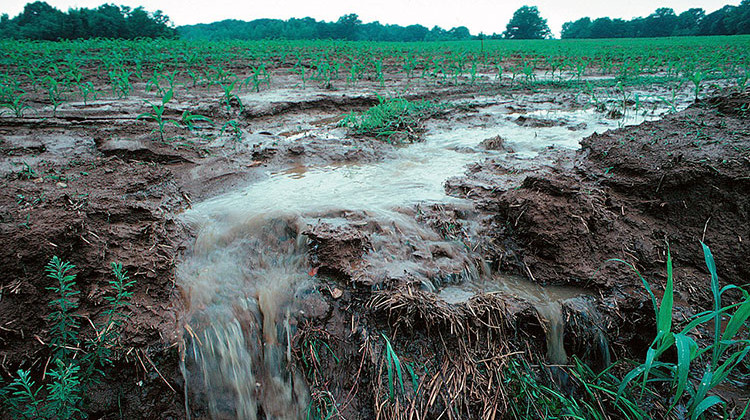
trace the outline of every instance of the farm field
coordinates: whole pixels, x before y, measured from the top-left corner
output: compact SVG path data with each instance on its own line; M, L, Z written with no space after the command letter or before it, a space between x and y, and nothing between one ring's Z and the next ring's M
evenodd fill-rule
M747 281L750 276L750 36L621 40L472 41L445 43L384 43L320 41L188 42L167 40L38 42L0 41L0 387L1 412L13 417L320 419L495 418L743 418L750 400Z

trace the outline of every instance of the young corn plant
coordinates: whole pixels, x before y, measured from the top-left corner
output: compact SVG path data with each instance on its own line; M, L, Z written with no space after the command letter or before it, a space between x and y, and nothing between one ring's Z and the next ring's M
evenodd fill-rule
M2 115L2 108L8 109L16 118L22 118L25 110L31 108L26 102L26 92L19 88L14 89L6 86L0 86L0 115Z
M83 99L84 105L88 105L89 98L96 100L98 95L95 87L92 82L79 82L73 85L78 89L81 98Z
M232 102L235 101L240 104L239 105L240 110L242 110L243 106L240 98L234 91L237 85L237 80L234 80L230 83L220 83L223 93L222 99L224 103L226 111L230 113L232 106Z
M165 109L166 104L173 98L173 90L168 90L161 99L160 103L156 104L146 101L146 102L151 108L151 112L143 113L137 116L137 120L145 119L153 121L157 123L157 130L159 134L159 137L162 142L166 142L165 133L167 124L171 124L179 127L178 121L169 120L164 117Z
M109 72L110 81L113 93L117 98L123 98L128 97L132 88L130 81L131 72L128 71L123 68L113 71Z
M48 76L44 77L44 82L46 85L49 100L53 107L53 116L56 116L56 111L59 106L62 102L62 92L60 88L60 84L55 78Z
M196 126L196 122L204 122L209 125L213 125L213 121L209 117L202 115L196 114L192 114L189 110L185 110L182 115L180 120L180 124L187 129L192 132L201 127Z
M642 391L654 383L668 383L674 393L670 398L668 412L674 411L678 406L685 410L691 420L705 418L707 411L713 407L722 407L726 403L718 396L710 392L743 366L750 351L750 340L747 336L747 322L750 315L750 294L745 290L733 285L720 287L714 259L709 247L702 243L705 262L710 274L710 287L713 297L713 309L695 315L688 324L680 329L675 329L673 324L674 296L674 285L672 259L668 249L667 254L667 281L662 299L658 305L650 285L635 268L627 263L638 275L650 297L655 310L657 334L647 352L645 361L630 371L623 379L618 389L618 397L622 395L630 384L637 381ZM693 338L700 335L698 328L708 323L713 336L707 343L701 344ZM742 298L736 303L724 305L721 297L730 291L739 292ZM663 356L672 350L676 353L676 363Z
M238 143L242 142L242 131L239 124L236 120L229 120L223 125L220 133L223 137L227 132L235 142Z
M694 89L695 101L699 99L700 90L701 88L701 84L707 75L700 69L693 69L687 73L686 78L694 85Z
M260 91L260 86L264 84L268 87L270 87L270 74L266 71L264 62L255 67L251 67L252 73L243 83L243 86L246 87L252 85L256 93Z

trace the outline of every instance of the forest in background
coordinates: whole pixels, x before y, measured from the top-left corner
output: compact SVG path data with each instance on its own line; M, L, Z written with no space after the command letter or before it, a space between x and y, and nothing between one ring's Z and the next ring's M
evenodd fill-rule
M42 1L26 4L23 12L12 18L6 14L0 15L0 38L11 39L52 40L100 38L126 39L145 38L179 38L187 40L259 40L278 39L297 40L330 39L369 41L446 41L507 38L520 39L549 37L550 31L536 7L524 6L517 11L502 33L472 35L466 26L446 29L435 26L431 29L419 24L404 26L375 22L363 23L356 14L343 15L335 22L319 21L311 17L287 19L226 20L205 24L174 26L167 15L160 11L148 12L143 7L133 8L108 4L91 9L86 8L70 9L64 12ZM693 8L679 14L670 8L660 8L650 15L629 20L605 17L593 19L586 17L563 24L561 38L624 38L750 34L750 0L743 0L739 6L728 5L708 14L701 8ZM536 30L524 31L524 26L537 25ZM533 12L519 15L520 11ZM498 31L503 26L499 22Z
M629 20L613 19L607 17L594 19L586 17L573 22L567 22L562 26L561 38L629 38L652 37L687 36L718 35L729 35L750 34L750 0L743 0L739 6L727 5L707 15L703 8L692 8L678 15L670 8L660 8L647 17L640 17Z
M37 1L26 5L18 16L11 18L6 14L0 15L0 38L15 39L47 40L52 41L56 40L102 38L121 39L150 38L176 38L176 32L168 17L160 11L148 12L142 6L134 9L124 6L118 6L111 4L105 4L93 9L83 8L73 9L63 12L42 1Z

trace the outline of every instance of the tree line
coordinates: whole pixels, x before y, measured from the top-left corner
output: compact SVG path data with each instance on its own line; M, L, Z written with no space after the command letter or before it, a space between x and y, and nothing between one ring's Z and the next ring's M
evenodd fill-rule
M739 6L727 5L708 15L703 8L692 8L678 15L670 8L660 8L647 17L640 17L629 20L604 18L600 18L592 20L587 17L571 22L566 22L562 27L561 38L617 38L722 35L750 34L750 0L743 0Z
M37 1L26 5L18 16L11 18L6 14L0 15L0 38L44 40L65 40L72 39L105 38L133 39L138 38L176 38L176 32L167 16L160 11L150 13L140 7L134 9L124 6L105 4L94 9L80 8L63 12L42 1Z
M141 7L135 8L106 4L93 9L81 8L63 12L42 1L37 1L26 5L22 13L12 19L6 14L0 15L0 38L47 40L98 38L180 38L188 40L225 40L229 39L250 40L279 39L299 40L330 39L376 41L448 41L484 38L527 39L543 39L552 36L549 28L536 6L523 6L516 11L502 34L473 36L466 27L461 26L446 30L436 26L431 29L418 24L406 26L383 24L379 22L363 23L356 14L343 15L335 22L319 21L310 17L284 20L276 19L258 19L250 21L228 20L206 24L189 25L173 28L169 18L160 11L148 12ZM678 15L670 8L660 8L650 15L629 20L586 17L563 24L561 38L607 38L750 34L750 0L743 0L739 6L728 5L708 15L702 8L692 8Z
M427 41L470 40L472 36L467 28L462 26L446 30L436 26L431 29L418 24L406 26L383 24L379 22L363 23L356 14L347 14L332 22L319 21L309 17L284 20L276 19L258 19L250 21L232 20L225 20L208 24L201 24L181 26L176 29L181 39L190 40L220 40L233 39L248 40L281 39L297 40L330 39L378 41Z

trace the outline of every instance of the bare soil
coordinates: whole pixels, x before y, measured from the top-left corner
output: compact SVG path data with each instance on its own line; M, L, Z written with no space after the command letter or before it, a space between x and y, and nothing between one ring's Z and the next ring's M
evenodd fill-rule
M48 357L46 317L52 297L43 267L54 254L76 265L80 317L96 320L103 309L110 262L121 262L137 282L117 364L108 371L108 381L89 395L86 402L91 418L185 418L185 404L179 364L183 300L174 275L176 262L192 235L177 219L180 212L199 201L263 177L265 173L315 165L371 162L391 158L395 147L367 138L353 138L336 124L341 113L370 107L378 98L373 94L353 95L361 87L330 92L319 89L293 97L273 91L248 102L243 110L222 108L215 91L189 93L169 111L176 117L186 108L201 111L216 120L238 118L244 140L235 142L215 126L202 132L219 136L203 141L174 128L169 145L159 141L149 125L134 118L142 110L141 98L97 102L99 106L63 105L54 117L0 118L0 297L0 372L5 379L19 368L43 368ZM539 284L574 285L587 289L604 319L596 324L611 342L614 359L642 353L652 338L653 312L637 276L626 265L607 261L617 257L634 265L657 286L664 280L667 245L675 259L678 303L684 318L705 308L711 297L699 241L712 247L723 284L745 284L750 274L750 202L750 130L747 93L733 93L703 101L661 120L587 137L579 151L550 150L536 163L511 168L506 161L489 159L468 167L465 176L449 180L445 186L452 195L470 199L474 206L428 206L403 212L444 237L473 247L473 262L458 258L449 249L431 244L410 244L424 264L423 276L438 285L460 282L459 272L469 263L486 264L490 270L517 274ZM386 391L380 331L387 331L404 360L438 373L425 391L436 396L431 403L417 409L435 416L454 403L461 414L476 418L492 412L505 413L509 399L494 390L494 379L470 363L480 359L500 370L502 354L525 352L544 358L545 328L530 303L504 294L478 295L460 304L449 304L422 286L422 278L375 274L365 259L382 227L367 222L365 215L351 215L354 223L345 226L313 225L305 232L311 243L310 263L319 279L323 298L308 301L307 317L299 320L296 340L298 361L315 337L328 341L338 362L324 356L315 370L304 370L315 399L330 391L346 419L386 416L382 402ZM601 357L588 351L590 339L581 306L573 300L565 304L568 351L594 363ZM446 85L434 91L412 86L411 97L492 102L498 91ZM516 91L519 112L535 104L580 107L569 94L523 91ZM557 121L522 117L517 124L532 127L555 125ZM505 150L501 137L485 141L486 149ZM394 243L394 253L403 252L404 244Z

